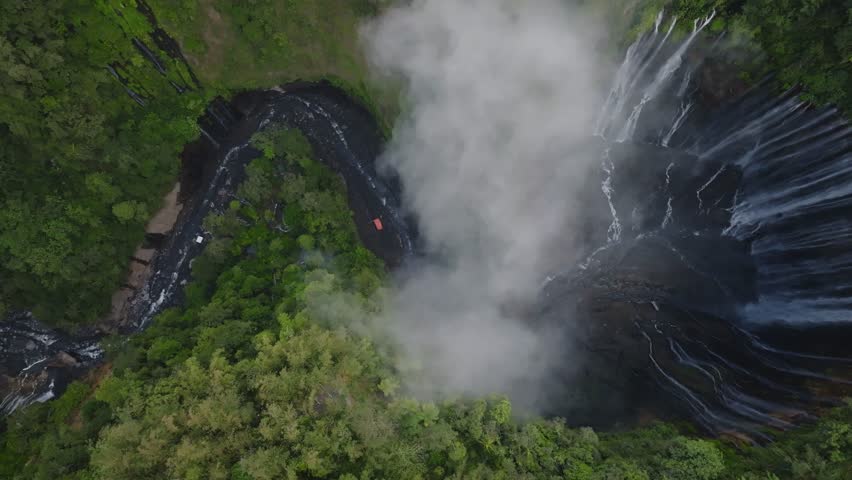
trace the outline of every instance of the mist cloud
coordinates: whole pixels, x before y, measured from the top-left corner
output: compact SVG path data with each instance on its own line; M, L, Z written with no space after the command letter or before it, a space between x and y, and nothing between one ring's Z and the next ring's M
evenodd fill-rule
M605 83L594 47L602 31L557 0L417 0L391 10L363 30L369 56L377 71L403 80L407 110L395 128L393 139L381 162L399 172L404 186L406 206L416 215L427 249L443 260L438 264L419 267L405 279L386 308L406 362L401 366L420 372L408 387L420 395L508 393L514 401L530 406L536 402L534 385L546 375L563 343L555 336L535 330L511 313L506 304L531 300L548 271L578 249L573 234L582 210L576 195L588 179L587 170L599 159L579 152L591 133Z

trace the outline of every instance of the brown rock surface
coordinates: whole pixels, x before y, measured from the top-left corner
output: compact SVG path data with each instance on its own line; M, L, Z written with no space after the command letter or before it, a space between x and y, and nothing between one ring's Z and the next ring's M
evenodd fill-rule
M79 362L75 358L66 352L61 351L57 354L55 358L58 363L64 366L71 367L75 366Z
M156 250L152 248L143 248L139 247L133 254L133 258L139 260L146 262L150 262L153 258L156 253Z
M150 220L146 226L146 233L152 233L164 234L170 231L173 227L183 206L178 200L180 191L180 183L176 183L174 187L164 198L164 202L163 206Z

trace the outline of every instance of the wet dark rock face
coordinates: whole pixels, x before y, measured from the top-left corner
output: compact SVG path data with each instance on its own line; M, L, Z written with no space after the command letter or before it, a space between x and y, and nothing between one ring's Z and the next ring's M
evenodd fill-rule
M837 404L852 386L850 270L852 223L845 219L852 204L852 127L833 109L818 109L798 99L796 89L775 96L770 80L721 105L705 85L719 68L702 55L688 55L696 36L671 44L661 17L655 30L640 38L627 53L597 126L600 184L583 195L589 218L582 236L589 248L575 268L549 277L529 320L547 326L564 325L566 350L585 352L579 361L575 354L564 361L580 365L565 369L553 413L567 416L571 422L613 426L635 423L638 417L689 418L710 433L735 435L754 442L769 439L766 427L785 429L810 418L822 407Z

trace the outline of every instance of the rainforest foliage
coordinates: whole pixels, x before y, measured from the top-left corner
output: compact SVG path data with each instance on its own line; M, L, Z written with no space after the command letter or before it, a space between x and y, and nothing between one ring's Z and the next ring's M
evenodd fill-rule
M142 241L144 223L161 205L162 197L175 183L183 145L199 136L196 120L212 97L251 87L265 87L296 80L332 79L385 118L373 98L384 98L384 112L392 111L388 96L378 97L367 85L366 63L357 49L358 18L375 13L382 2L377 0L296 2L270 1L232 2L156 1L149 5L131 0L52 0L43 2L0 2L0 15L0 217L0 315L12 308L28 308L45 322L68 325L91 322L107 311L111 295L127 276L127 259ZM186 55L162 45L151 17L152 11L179 41Z
M160 59L168 73L157 73L134 45L132 38L146 38L151 26L141 13L118 2L60 1L38 2L0 2L0 185L0 311L11 308L31 308L39 318L58 323L91 321L108 308L110 296L126 275L126 260L141 241L143 223L160 205L162 196L175 182L182 145L199 134L194 122L206 101L195 89L179 95L170 81L183 88L193 87L182 64L164 55ZM140 103L131 100L126 91L132 90Z

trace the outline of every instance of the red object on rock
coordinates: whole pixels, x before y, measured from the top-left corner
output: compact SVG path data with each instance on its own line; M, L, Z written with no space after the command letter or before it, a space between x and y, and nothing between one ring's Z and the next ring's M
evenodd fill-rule
M383 230L383 226L381 221L379 218L375 218L373 221L373 223L376 229L379 231Z

